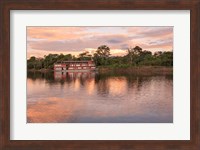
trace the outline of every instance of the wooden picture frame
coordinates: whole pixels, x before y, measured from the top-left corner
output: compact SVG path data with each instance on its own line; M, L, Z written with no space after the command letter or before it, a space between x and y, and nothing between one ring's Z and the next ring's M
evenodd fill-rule
M198 150L200 147L200 80L200 60L199 62L200 54L200 0L175 0L177 1L169 0L152 1L146 0L131 0L127 1L119 0L112 1L108 0L103 1L99 0L60 0L56 1L52 0L29 0L25 1L21 0L2 0L0 3L0 27L1 31L0 36L0 96L1 103L0 108L0 119L1 123L0 130L0 135L1 149L5 150L12 149L43 149L41 150L50 149L80 149L84 150L93 149L124 149L128 150L137 149L165 149ZM182 140L165 140L148 141L142 140L133 140L107 141L103 140L89 141L67 141L63 140L55 141L47 141L19 140L10 141L10 69L10 10L190 10L190 34L191 32L190 39L190 55L191 66L190 73L190 102L191 106L190 110L190 140L186 141Z

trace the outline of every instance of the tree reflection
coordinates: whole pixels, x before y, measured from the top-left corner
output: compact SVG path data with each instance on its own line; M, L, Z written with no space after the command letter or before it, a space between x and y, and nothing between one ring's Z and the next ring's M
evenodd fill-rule
M106 76L99 74L98 73L95 77L95 84L97 88L98 95L105 96L109 94L109 85L107 81L108 78Z
M28 122L77 122L81 123L86 122L107 122L149 122L173 122L173 98L172 100L173 92L173 80L172 76L156 75L147 75L149 76L130 74L111 73L81 72L70 72L50 72L46 73L38 72L28 72L27 87L27 102Z
M156 78L157 81L159 78L159 76L143 76L127 74L110 73L106 73L86 72L28 72L27 77L33 81L38 80L43 80L51 86L52 85L59 84L63 86L66 85L72 85L76 84L76 88L80 88L80 86L85 87L87 87L89 83L90 85L92 80L94 80L94 82L92 88L96 89L97 94L103 97L107 96L111 93L120 93L119 91L120 89L124 92L140 91L142 88L144 86ZM168 75L164 76L160 76L160 78L164 78L171 82L172 80L172 76ZM121 88L125 88L124 85L126 85L126 91ZM116 91L111 91L114 90Z

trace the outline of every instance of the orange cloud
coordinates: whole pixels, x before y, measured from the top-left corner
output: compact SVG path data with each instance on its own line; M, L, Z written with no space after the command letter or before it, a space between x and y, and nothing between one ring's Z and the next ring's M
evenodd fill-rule
M130 47L133 47L137 45L141 47L146 50L149 50L153 52L158 51L171 51L173 48L173 27L27 27L27 48L28 58L32 55L43 57L44 53L46 55L50 53L60 53L67 54L71 53L75 55L88 49L92 49L91 54L101 45L107 45L110 47L112 55L123 55L125 50Z
M31 39L42 39L54 41L55 40L73 39L79 38L79 37L84 35L83 31L85 30L83 28L73 27L27 27L27 36Z

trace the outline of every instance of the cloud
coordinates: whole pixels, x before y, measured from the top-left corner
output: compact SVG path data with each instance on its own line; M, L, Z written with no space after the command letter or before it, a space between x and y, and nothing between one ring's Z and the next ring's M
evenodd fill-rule
M120 48L118 45L118 43L122 43L127 41L128 39L128 38L121 35L101 35L103 36L98 36L86 38L71 39L63 40L56 40L54 41L50 40L46 40L36 41L36 40L27 42L32 49L40 50L55 51L55 50L60 51L66 50L67 51L69 50L78 51L82 50L86 48L92 48L90 47L97 48L101 45L103 45L105 44L111 47L112 48Z
M165 40L159 40L151 42L149 42L149 45L154 46L162 46L171 45L171 47L173 43L172 39L167 39Z
M124 42L118 39L110 39L109 38L108 43L114 43L112 44L120 43Z
M59 40L72 39L76 39L80 37L85 35L87 33L84 33L84 26L83 28L81 27L27 27L27 36L31 38L28 40L34 39L38 39L55 40Z
M154 51L158 50L165 51L169 51L173 49L173 27L27 27L27 52L31 54L34 50L34 54L38 50L37 54L47 52L51 53L52 52L58 53L62 52L69 53L69 52L76 53L81 52L87 49L93 49L93 53L100 45L108 45L112 50L111 54L122 54L127 48L136 46L137 45L147 50Z
M120 49L128 49L129 47L129 45L127 44L122 44L121 46L120 44Z

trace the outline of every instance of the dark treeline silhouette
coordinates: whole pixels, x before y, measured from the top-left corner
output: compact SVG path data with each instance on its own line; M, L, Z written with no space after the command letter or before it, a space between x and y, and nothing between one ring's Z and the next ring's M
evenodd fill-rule
M34 56L30 57L27 61L27 68L30 69L35 69L37 70L45 68L46 69L53 69L53 67L54 63L59 62L73 60L94 60L95 64L98 66L106 66L116 68L125 68L133 66L173 66L173 52L164 51L166 52L159 51L152 54L152 52L147 50L142 50L142 48L138 46L136 46L133 48L128 48L127 50L127 54L124 56L111 56L110 53L110 48L105 45L101 45L103 46L99 46L93 56L88 51L81 53L76 57L70 54L65 55L63 54L53 54L45 55L44 58L37 58Z

